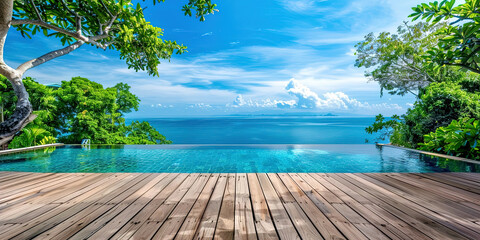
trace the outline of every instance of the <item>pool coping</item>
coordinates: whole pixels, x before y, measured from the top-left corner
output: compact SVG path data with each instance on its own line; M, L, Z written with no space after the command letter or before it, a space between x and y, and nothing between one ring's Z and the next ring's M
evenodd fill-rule
M49 144L34 146L29 147L12 149L4 150L0 150L0 155L4 155L16 153L31 151L35 150L40 149L51 147L56 147L63 146L66 144L60 143L52 143L54 144Z
M460 161L462 161L475 164L480 164L480 161L471 159L454 156L438 153L431 152L420 150L404 147L394 145L390 144L384 144L376 143L377 146L383 146L401 149L423 154L438 157L455 160Z

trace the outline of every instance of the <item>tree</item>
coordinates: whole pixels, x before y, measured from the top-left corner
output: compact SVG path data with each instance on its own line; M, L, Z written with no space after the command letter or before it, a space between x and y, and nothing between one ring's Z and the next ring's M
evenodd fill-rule
M442 36L440 40L436 46L430 48L425 54L425 58L433 66L438 69L447 66L458 66L469 70L476 73L480 73L480 58L479 54L480 50L480 1L476 0L465 0L465 3L454 8L455 0L446 0L439 2L438 1L420 4L413 8L414 13L409 16L415 20L420 18L432 23L437 24L444 20L453 20L450 24L440 29L436 34Z
M140 100L137 96L130 92L130 86L126 84L122 83L118 83L112 88L110 90L114 91L116 96L115 100L115 104L112 105L112 109L110 109L110 112L112 125L116 125L114 124L119 122L117 121L120 119L127 113L132 112L132 110L138 111L139 104Z
M429 48L435 45L438 40L439 36L431 34L443 26L442 25L432 26L424 22L420 22L412 26L405 23L397 28L397 33L382 32L377 36L373 33L366 35L365 40L356 44L356 53L357 58L355 62L355 67L366 67L365 76L370 80L378 82L381 88L381 95L383 95L383 91L387 90L389 94L405 95L407 93L417 94L415 92L433 82L437 81L444 76L435 74L428 66L422 56Z
M161 39L163 32L161 28L152 26L144 17L143 10L138 3L135 8L130 0L87 0L83 1L63 0L1 0L0 5L0 74L6 77L13 88L17 99L15 110L9 118L0 124L0 146L7 142L31 120L32 106L29 100L29 95L22 81L22 77L27 70L56 58L70 53L85 44L91 45L101 49L112 49L120 52L120 57L125 60L129 68L145 71L154 76L158 76L157 66L160 62L159 59L169 59L173 53L183 53L186 47L175 42ZM4 49L7 33L12 26L24 36L29 38L37 34L43 34L48 37L57 37L65 47L45 54L25 62L16 68L7 65L4 60ZM205 15L214 12L216 5L211 3L211 0L189 0L183 8L185 15L191 16L193 12L201 21L205 21ZM159 3L165 0L154 0L153 3Z

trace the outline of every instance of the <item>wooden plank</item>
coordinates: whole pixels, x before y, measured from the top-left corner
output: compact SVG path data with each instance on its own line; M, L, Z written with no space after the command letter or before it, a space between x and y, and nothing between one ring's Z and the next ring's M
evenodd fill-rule
M14 179L20 179L24 177L26 177L33 174L38 174L38 173L20 172L5 172L1 175L0 179L0 183L2 184L7 183L11 181L17 181Z
M14 189L22 188L26 186L34 184L38 184L44 181L55 177L59 175L58 174L50 173L42 173L40 174L30 174L26 175L23 177L18 177L13 181L5 182L2 186L2 193L7 193L9 190Z
M431 239L424 234L411 226L409 226L404 220L393 214L379 207L377 201L374 201L372 197L367 198L369 202L360 203L355 199L361 194L355 191L356 187L343 178L345 174L328 174L332 183L344 193L342 199L356 211L374 224L379 230L383 231L382 227L389 231L384 233L392 237L388 232L390 232L394 234L402 239Z
M223 197L217 225L215 231L214 239L223 240L230 240L234 239L234 231L235 223L234 225L235 207L235 200L236 178L236 174L232 173L227 175L228 177Z
M186 217L193 207L197 200L202 194L209 195L213 189L218 178L218 175L206 174L201 174L198 180L189 190L171 213L157 232L152 239L160 239L162 240L173 239L182 225Z
M451 201L446 201L438 195L432 194L422 189L388 177L386 174L363 174L363 176L377 180L385 184L384 186L396 194L416 204L416 206L420 206L435 213L439 219L443 219L445 224L448 224L449 227L458 232L459 231L466 235L480 235L480 227L472 222L480 219L478 214L471 213L472 209ZM433 200L435 204L431 204Z
M276 191L282 202L284 207L289 215L297 230L300 236L304 239L323 239L322 237L315 227L306 215L285 186L277 175L272 173L267 173L268 176L273 186Z
M386 203L390 204L413 218L413 219L403 215L402 219L409 219L409 225L422 228L418 230L425 232L429 236L435 237L439 239L450 238L466 239L457 232L441 225L449 225L450 223L443 218L438 218L436 213L419 206L412 202L397 195L390 191L389 186L374 179L366 180L366 176L361 177L356 174L344 174L353 179L350 183L358 184L363 188L371 189L368 193L374 194L378 194L381 199ZM387 207L386 209L384 204L382 207L389 211L393 209ZM426 222L429 226L424 226Z
M327 216L332 223L338 228L347 239L368 239L363 233L359 231L356 227L330 204L338 203L342 201L330 192L325 195L331 195L336 197L334 198L330 198L331 202L327 201L324 197L324 194L329 190L322 186L320 187L317 185L320 183L308 174L304 173L297 174L293 173L289 175L292 177L292 178L300 187L311 200L320 211ZM312 184L322 189L322 194L313 189Z
M48 197L39 202L45 204L44 206L33 211L26 213L19 217L3 222L5 224L22 224L36 218L45 213L61 205L62 203L75 201L75 198L83 194L88 192L93 189L101 187L110 179L114 179L118 181L126 177L126 175L118 176L118 177L112 174L102 174L102 179L95 182L95 183L88 185L75 185L70 188L71 192L67 191L65 195L59 198L55 197Z
M148 220L152 213L156 211L165 201L183 182L187 178L188 174L181 174L177 175L173 174L170 174L169 177L174 177L173 181L164 189L133 218L130 221L130 222L120 229L111 239L129 239L138 229L144 223Z
M480 184L480 173L476 173L458 172L450 172L445 174L447 174L447 175L459 178L460 179L468 180L474 182L478 184ZM479 162L480 164L480 161Z
M252 205L254 216L254 221L257 234L259 239L279 239L276 232L264 195L257 177L257 174L253 173L248 173L247 176L249 187Z
M207 176L202 174L202 178L197 172L192 174L188 175L186 179L182 183L163 203L163 204L152 213L146 222L143 223L131 237L131 239L151 239L177 205L183 199L186 194L192 187L198 188L202 183L206 181ZM192 190L197 191L198 189Z
M349 186L348 182L339 177L343 174L327 174L328 177L325 179L338 189L340 194L339 196L345 203L348 206L363 218L355 221L363 223L364 219L372 224L375 227L382 232L387 236L392 239L412 239L411 237L416 235L409 235L398 229L404 229L403 226L404 226L401 221L395 222L384 220L387 219L395 219L388 214L388 212L377 209L377 211L373 211L366 207L367 204L376 205L370 201L362 203L360 203L355 199L360 195L348 187ZM419 232L416 237L420 239L427 237ZM370 236L375 235L374 231L368 234ZM413 232L406 230L410 233Z
M83 210L67 221L65 221L41 235L40 237L47 236L51 239L57 239L59 240L66 239L81 231L85 232L85 235L95 232L91 237L93 239L105 239L110 237L124 225L159 192L177 175L168 178L168 174L152 174L153 179L135 192L132 190L124 192L111 200L107 204L101 205L99 204L91 205ZM120 207L109 203L120 202Z
M392 173L388 175L391 176L390 177L417 187L421 188L434 194L439 194L443 197L450 200L454 201L458 203L462 203L463 201L475 203L480 203L480 194L473 193L444 184L441 184L435 181L415 175L411 174L400 174Z
M213 239L214 237L215 230L219 216L223 198L228 180L228 174L220 174L220 176L210 199L200 222L193 239Z
M45 205L44 203L33 202L28 200L35 197L39 195L43 195L47 191L53 187L57 187L60 185L65 184L65 181L76 180L80 180L82 176L68 175L64 177L47 183L36 188L30 190L29 194L24 192L12 195L3 199L4 203L0 208L0 223L13 219L19 216L35 210ZM27 201L26 203L23 201Z
M251 203L247 177L245 173L237 173L236 178L236 186L235 209L235 230L234 239L257 239Z
M274 188L268 177L265 173L258 173L257 176L262 189L269 209L280 239L301 239L282 203L280 198Z
M40 216L25 223L7 233L7 238L22 239L30 239L64 221L90 205L102 199L110 199L124 191L119 191L119 189L128 188L135 185L139 181L147 177L147 175L131 174L129 178L122 179L121 184L113 184L116 179L111 179L110 184L96 188L75 198L79 202L73 201L62 204L58 207L41 215Z
M480 183L475 182L465 178L457 177L453 175L446 173L438 174L440 173L424 173L424 175L429 176L438 177L449 180L465 185L467 185L476 190L480 190Z
M75 231L75 229L70 228L71 232L76 232L73 238L81 238L83 239L87 237L93 239L108 239L118 231L122 227L163 189L170 181L170 178L165 179L168 174L163 173L161 174L152 174L150 178L141 184L136 184L142 186L138 190L127 192L126 191L124 196L112 200L112 202L117 202L121 203L113 207L108 204L103 205L97 212L103 212L103 214L92 222L85 222L84 227L77 229L81 231ZM58 237L55 239L65 239L65 237ZM85 214L81 213L79 215L85 216ZM78 224L74 224L74 226L78 226ZM94 217L98 216L96 213Z
M333 184L332 185L332 181L328 175L323 174L323 176L316 174L309 174L312 176L316 176L317 179L323 179L322 184L333 193L342 200L342 203L332 203L333 207L366 236L374 236L378 239L399 238L385 229L385 232L387 232L389 237L388 237L374 225L364 218L350 207L359 207L361 205L353 206L355 202L350 202L348 196L339 189L342 187L338 187ZM360 196L356 196L359 200L361 197L363 202L367 202L367 200ZM384 223L380 223L380 225Z
M323 213L310 199L296 183L291 178L288 174L282 173L277 174L283 182L283 183L295 200L303 210L313 224L321 234L324 239L344 239L344 236L338 230Z
M201 222L202 217L207 207L208 202L212 196L214 189L218 182L219 174L212 174L212 175L202 191L192 208L183 222L174 239L183 240L188 240L193 239L197 229Z
M441 175L436 174L436 175L424 173L421 174L417 173L411 173L413 174L424 178L428 178L439 183L455 187L456 188L462 189L473 193L480 194L480 189L475 188L467 184L450 179L446 178Z

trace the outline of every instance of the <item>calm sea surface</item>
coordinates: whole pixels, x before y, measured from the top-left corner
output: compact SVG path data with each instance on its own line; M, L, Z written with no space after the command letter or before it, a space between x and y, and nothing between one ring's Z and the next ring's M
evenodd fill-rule
M365 139L373 140L374 137L365 133L365 128L374 122L374 117L320 117L314 116L290 117L276 117L267 116L263 117L227 117L205 118L162 118L134 119L148 122L175 144L361 144L365 143ZM134 120L130 119L127 122Z

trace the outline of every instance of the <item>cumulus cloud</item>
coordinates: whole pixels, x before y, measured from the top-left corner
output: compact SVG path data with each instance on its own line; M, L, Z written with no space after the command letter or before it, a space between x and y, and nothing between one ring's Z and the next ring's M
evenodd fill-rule
M188 105L188 108L194 108L207 109L212 108L212 106L208 104L202 103L198 103L194 104Z
M320 105L321 100L316 93L312 91L307 87L302 84L293 78L292 78L288 84L285 89L286 89L289 94L298 98L298 100L296 106L299 108L315 108Z
M272 100L268 98L267 99L257 100L247 99L249 100L244 99L242 95L241 94L236 97L232 104L226 104L226 107L251 107L262 108L275 107L277 103L277 101L276 100Z
M259 100L245 99L242 95L238 95L235 99L232 104L227 104L226 107L254 107L290 109L288 108L307 109L334 110L342 111L349 110L369 109L370 110L379 109L402 110L403 108L397 104L390 104L386 103L378 104L370 104L367 102L362 102L350 97L346 94L342 92L328 92L320 96L309 88L292 77L285 88L285 89L289 95L297 99L283 100L277 100L268 98Z
M154 108L173 108L174 106L170 104L171 105L167 105L159 103L157 104L152 104L151 107Z

